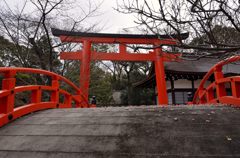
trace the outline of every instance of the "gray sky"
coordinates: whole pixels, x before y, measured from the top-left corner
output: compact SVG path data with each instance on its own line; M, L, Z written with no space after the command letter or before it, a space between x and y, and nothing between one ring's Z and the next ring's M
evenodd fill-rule
M112 8L115 8L116 6L116 1L114 0L105 0L103 4L102 5L103 14L101 18L106 19L102 21L106 21L106 26L104 30L102 31L107 32L114 32L116 33L120 31L124 28L133 27L131 26L136 26L136 24L134 24L134 19L133 15L127 15L119 13Z
M100 14L99 16L91 18L92 23L96 22L100 22L100 26L104 26L102 31L100 32L118 33L122 31L123 28L128 28L134 26L136 26L133 21L134 21L134 16L132 15L127 15L119 13L113 9L116 7L116 0L104 0L99 10ZM4 3L7 3L10 8L14 10L14 9L23 7L22 6L24 1L22 0L0 0L0 6L3 5L7 5ZM96 4L98 2L101 2L101 0L96 0ZM28 7L27 10L31 10L31 7ZM80 1L84 3L85 0L82 0Z

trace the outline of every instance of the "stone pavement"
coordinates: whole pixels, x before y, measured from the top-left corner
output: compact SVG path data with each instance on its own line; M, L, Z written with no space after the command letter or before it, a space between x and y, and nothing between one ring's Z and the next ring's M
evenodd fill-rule
M18 119L0 129L0 158L43 158L47 157L54 158L118 158L153 158L157 157L161 158L202 157L200 158L211 157L240 157L240 109L222 106L170 106L166 107L148 106L141 106L139 107L120 107L102 108L80 109L52 109L33 113Z

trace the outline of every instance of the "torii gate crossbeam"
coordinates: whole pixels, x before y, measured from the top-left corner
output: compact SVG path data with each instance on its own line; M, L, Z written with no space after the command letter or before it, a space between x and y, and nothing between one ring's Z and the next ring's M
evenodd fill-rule
M162 105L168 105L168 100L166 86L164 66L164 62L169 62L177 60L177 54L170 54L163 52L161 47L157 47L151 53L151 51L147 54L141 54L131 53L127 52L126 45L129 44L146 44L155 46L164 45L175 45L177 41L175 38L178 36L174 35L170 35L172 36L164 35L159 36L155 35L140 35L118 34L90 33L77 32L69 31L65 31L56 29L52 29L53 35L60 37L62 42L74 42L83 44L83 50L76 52L61 52L60 58L66 60L81 60L80 73L81 74L80 81L80 87L82 91L86 98L88 98L89 85L90 77L90 64L91 60L100 60L123 61L134 61L132 62L141 61L151 61L155 63L156 78L158 98L158 103ZM92 43L100 43L119 44L119 53L113 52L114 53L100 52L96 52L91 50ZM181 34L179 38L184 39L188 37L188 33L184 33L186 34Z

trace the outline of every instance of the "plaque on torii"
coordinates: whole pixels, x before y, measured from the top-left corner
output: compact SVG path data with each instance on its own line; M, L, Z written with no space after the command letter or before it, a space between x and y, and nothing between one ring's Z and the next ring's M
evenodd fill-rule
M122 34L117 34L95 33L75 32L71 31L67 31L56 29L52 29L53 35L59 37L62 42L67 42L82 43L83 47L81 51L73 52L61 52L60 58L66 60L80 60L81 63L80 68L80 88L86 98L88 98L90 77L90 64L91 60L100 60L123 61L129 61L136 62L149 61L154 62L155 68L156 80L158 99L158 103L161 105L168 105L168 99L166 85L164 66L164 62L170 62L178 60L176 54L170 54L163 51L161 47L157 47L148 53L141 54L137 53L128 53L126 45L133 44L144 44L156 46L167 45L175 45L177 42L176 35L159 35L144 35ZM97 52L92 50L91 47L93 43L98 43L119 44L119 52L117 53ZM179 38L184 39L188 38L188 33L183 33L185 34L181 34Z

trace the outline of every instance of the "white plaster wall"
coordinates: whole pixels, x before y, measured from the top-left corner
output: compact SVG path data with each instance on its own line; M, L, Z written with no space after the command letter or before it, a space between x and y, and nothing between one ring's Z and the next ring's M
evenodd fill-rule
M179 80L174 81L174 88L176 89L180 88L183 89L187 88L185 89L190 89L192 88L192 84L190 80L183 79L179 79ZM201 80L200 78L199 80L195 80L194 83L194 87L197 89L199 87ZM168 81L166 82L167 86L167 89L171 89L171 86L170 81ZM170 97L171 94L168 94L169 104L172 104L172 101ZM210 82L208 80L206 85L210 85L212 83ZM158 103L158 96L156 95L157 105ZM157 95L157 89L155 86L155 92Z
M121 104L121 96L122 92L120 91L114 91L112 95L113 99L116 104Z
M175 80L174 83L174 87L175 89L180 88L187 88L191 89L192 88L192 84L190 80L182 79L178 79L180 80ZM199 87L201 80L200 78L199 80L195 80L194 83L194 87L197 88ZM167 89L171 89L171 86L170 81L167 81ZM208 80L207 84L209 85L210 83Z
M194 84L195 88L198 88L202 79L194 81L195 83ZM206 86L210 85L211 83L212 82L208 81L206 82Z

